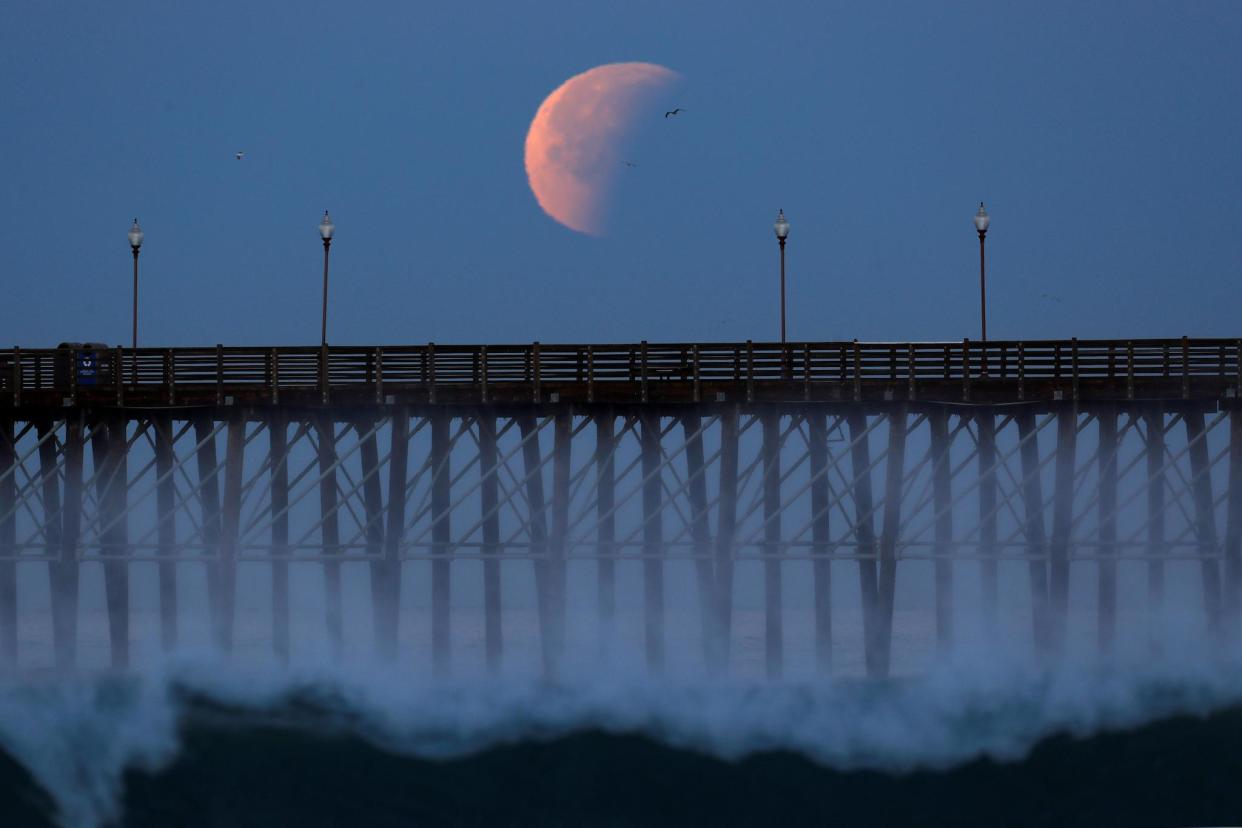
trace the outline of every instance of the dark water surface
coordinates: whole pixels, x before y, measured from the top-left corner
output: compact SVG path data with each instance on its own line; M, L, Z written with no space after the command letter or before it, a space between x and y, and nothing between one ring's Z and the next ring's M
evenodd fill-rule
M295 705L258 713L198 699L187 706L181 721L181 745L174 759L159 770L128 769L123 776L123 826L359 826L588 825L613 826L706 825L1144 825L1237 824L1242 818L1242 707L1205 716L1175 716L1127 731L1098 733L1082 739L1060 734L1041 741L1023 761L1006 763L980 758L946 771L920 770L905 774L832 770L788 751L764 752L733 762L667 746L644 735L581 731L544 741L527 741L493 747L460 759L428 760L390 753L313 709ZM53 800L15 758L0 753L0 826L55 825Z

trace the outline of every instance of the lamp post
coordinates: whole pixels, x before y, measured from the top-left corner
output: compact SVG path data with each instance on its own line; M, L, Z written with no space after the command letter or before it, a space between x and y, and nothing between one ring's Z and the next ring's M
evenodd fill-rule
M986 342L987 338L986 315L986 291L985 268L985 239L990 220L982 201L973 219L979 237L980 249L980 284L982 341Z
M323 287L322 319L321 334L321 347L326 346L326 327L328 299L329 250L335 227L326 209L323 218L318 228L323 242L324 252Z
M136 218L128 232L128 239L132 250L133 260L133 299L132 322L131 381L135 386L137 383L137 361L136 356L138 324L137 320L138 306L138 262L140 250L145 235Z
M780 291L781 313L781 341L783 345L786 341L785 285L785 247L790 225L781 209L774 225L774 231L779 244L780 256Z

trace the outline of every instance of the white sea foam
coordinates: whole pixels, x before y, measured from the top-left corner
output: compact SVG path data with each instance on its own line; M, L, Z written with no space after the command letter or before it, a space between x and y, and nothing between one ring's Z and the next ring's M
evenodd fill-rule
M1198 658L1165 659L1157 663L1116 665L1106 670L1065 666L1052 672L958 660L924 677L880 685L863 681L760 683L737 681L640 680L605 674L571 677L555 684L530 681L429 682L387 670L345 675L322 669L287 672L227 669L209 660L183 661L133 675L53 682L25 681L0 688L0 746L24 765L55 798L64 826L101 826L116 817L125 767L156 769L177 757L178 724L189 698L204 698L244 711L280 711L290 699L298 701L297 725L344 728L391 753L434 758L462 756L499 744L548 739L584 729L646 734L669 744L732 760L757 752L780 749L798 752L826 766L901 771L919 767L945 767L984 755L1006 760L1019 759L1040 739L1059 731L1082 735L1105 729L1127 728L1177 713L1203 714L1242 702L1242 664Z

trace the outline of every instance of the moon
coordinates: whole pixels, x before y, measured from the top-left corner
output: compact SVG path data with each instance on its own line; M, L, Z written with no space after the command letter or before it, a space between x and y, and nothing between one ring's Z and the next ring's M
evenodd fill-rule
M531 190L543 211L559 223L581 233L598 236L604 233L607 196L621 161L619 145L627 130L634 125L636 110L649 93L680 77L676 72L656 64L641 62L603 64L570 78L553 91L540 105L531 123L525 142L525 167Z

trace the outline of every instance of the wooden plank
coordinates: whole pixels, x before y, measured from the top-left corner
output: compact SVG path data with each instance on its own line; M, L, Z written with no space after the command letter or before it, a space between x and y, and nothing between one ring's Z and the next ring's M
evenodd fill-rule
M877 550L873 519L874 505L871 483L869 437L867 431L866 416L862 410L856 407L850 409L846 418L851 443L852 485L856 510L855 541L859 565L860 591L863 607L863 636L865 669L869 678L883 675L879 637L881 621L879 614L879 590L876 557Z
M767 411L761 417L763 436L762 456L763 462L764 549L765 667L769 679L778 679L783 673L783 591L781 562L781 501L780 414L776 411Z
M644 634L647 668L653 674L663 673L665 659L664 648L664 585L662 517L663 498L661 474L661 419L657 414L644 412L640 420L643 515Z
M819 411L810 411L804 414L808 428L808 447L811 481L812 539L814 594L815 659L817 671L822 675L830 673L832 668L832 613L830 545L830 496L828 476L828 432L825 414Z
M176 555L176 482L174 478L175 456L171 414L158 412L152 416L155 450L155 467L157 486L158 556L167 559L160 562L157 569L160 615L161 647L167 654L176 648L178 637L177 564L173 559Z

